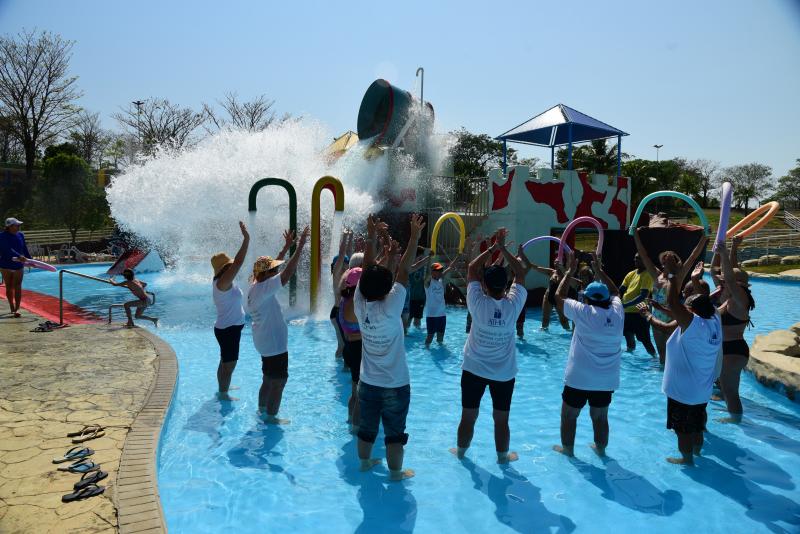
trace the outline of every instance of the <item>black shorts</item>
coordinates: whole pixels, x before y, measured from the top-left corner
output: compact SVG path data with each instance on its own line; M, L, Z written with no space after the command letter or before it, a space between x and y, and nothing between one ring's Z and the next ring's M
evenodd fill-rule
M446 316L442 316L440 317L426 317L426 330L429 335L431 334L438 333L444 334L446 327Z
M241 334L244 325L235 325L222 329L214 327L214 333L220 347L220 357L222 362L234 362L238 360Z
M360 376L360 367L362 356L362 340L360 339L352 341L344 340L343 358L345 363L349 368L353 383L358 383Z
M414 319L420 319L423 317L423 313L426 300L424 299L411 299L410 304L410 317Z
M463 369L461 380L462 407L469 409L478 409L487 384L490 390L494 410L509 412L515 383L515 378L508 381L496 381L480 377Z
M611 402L613 391L595 391L578 389L565 385L562 394L562 399L564 403L575 409L582 409L586 404L588 400L589 407L600 408L604 408L609 406Z
M707 420L706 403L694 405L688 405L675 400L671 398L668 398L666 427L680 433L691 433L704 432Z
M748 358L750 355L749 346L743 338L738 340L724 341L722 347L723 351L723 355L742 355Z
M264 377L271 379L288 378L288 352L286 352L281 354L267 357L262 356L262 372Z
M649 322L637 312L636 313L630 312L626 312L624 315L624 319L623 334L634 334L638 337L643 336L649 337Z

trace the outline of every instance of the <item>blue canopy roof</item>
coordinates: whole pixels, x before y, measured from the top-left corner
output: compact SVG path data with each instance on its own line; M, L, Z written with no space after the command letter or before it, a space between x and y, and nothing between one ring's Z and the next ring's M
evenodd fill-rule
M627 133L595 119L563 104L559 104L495 138L506 141L551 147L570 144L570 140L574 144L599 139L628 135Z

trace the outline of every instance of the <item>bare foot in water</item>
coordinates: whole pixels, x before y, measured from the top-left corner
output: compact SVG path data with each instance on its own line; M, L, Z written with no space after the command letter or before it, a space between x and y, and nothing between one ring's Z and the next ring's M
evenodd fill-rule
M725 424L737 424L741 423L741 416L740 416L730 415L732 416L716 419L717 422Z
M605 447L599 447L594 443L592 443L589 445L591 449L593 449L598 456L602 458L606 456L605 449Z
M394 471L390 472L390 477L388 478L392 481L401 481L415 476L415 472L411 469L404 469L406 470Z
M155 318L152 321L154 325L155 328L158 328L158 323L159 319Z
M714 401L720 401L724 400L722 396L719 394L714 393L713 395L712 393L711 400Z
M564 456L573 457L574 455L574 451L570 448L564 447L560 445L553 445L553 450L557 452L566 455Z
M665 460L671 464L680 465L694 466L693 460L681 457L682 458L673 457L669 457Z
M264 423L268 424L283 425L288 425L291 421L287 419L281 419L276 416L272 415L268 415L262 414L262 418Z
M519 455L513 451L507 453L503 455L498 454L498 458L497 463L500 464L506 464L519 459Z
M365 472L371 470L372 467L379 465L383 462L380 458L370 458L365 460L363 459L360 460L360 471Z
M466 451L469 449L463 449L463 450L457 447L452 447L454 448L449 448L449 452L455 456L459 459L463 459L465 457Z
M231 397L227 392L217 392L217 396L219 400L224 401L237 401L240 399L235 397Z

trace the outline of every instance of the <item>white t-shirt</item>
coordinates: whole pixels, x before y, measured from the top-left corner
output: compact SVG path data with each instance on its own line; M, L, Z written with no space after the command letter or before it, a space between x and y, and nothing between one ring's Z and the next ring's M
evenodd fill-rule
M624 311L620 298L616 296L611 299L610 307L606 309L569 299L564 300L564 315L575 323L565 374L565 383L572 388L591 391L614 391L619 387L621 348L621 341L623 337Z
M446 316L446 305L444 295L444 285L442 279L436 280L431 278L429 284L425 289L426 299L425 312L427 317L441 317Z
M221 291L217 286L218 280L212 280L212 294L217 313L217 319L215 323L215 328L222 329L237 325L244 325L245 313L243 307L243 292L234 281L232 285L227 291Z
M276 275L262 282L252 284L248 290L247 301L247 311L250 315L252 320L252 331L254 344L258 352L265 357L280 355L288 351L288 328L283 316L281 308L275 296L283 286L280 275Z
M679 326L667 340L665 366L661 389L668 397L685 404L692 405L703 404L709 401L716 376L716 364L722 341L721 324L719 316L715 314L711 319L704 319L695 314L689 326L684 331Z
M485 294L479 282L473 281L467 285L467 306L472 318L472 326L463 350L464 359L462 369L483 378L499 381L508 381L514 378L517 372L515 340L515 329L516 321L526 302L527 292L524 286L515 283L501 300L497 300Z
M408 385L410 381L404 345L404 329L401 317L406 295L406 288L395 281L391 290L383 300L368 302L361 293L360 286L356 287L354 298L354 312L358 320L362 338L362 357L360 371L360 380L370 385L381 387L392 388Z

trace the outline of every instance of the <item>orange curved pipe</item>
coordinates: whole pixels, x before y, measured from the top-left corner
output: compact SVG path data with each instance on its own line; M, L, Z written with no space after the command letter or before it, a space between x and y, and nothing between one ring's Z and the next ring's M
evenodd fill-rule
M343 212L344 208L344 189L340 180L335 177L328 175L322 177L315 183L312 194L311 219L311 255L310 266L311 270L310 285L310 308L312 313L316 312L321 272L321 239L320 202L323 189L330 190L334 198L334 211Z

